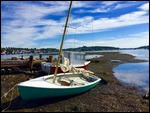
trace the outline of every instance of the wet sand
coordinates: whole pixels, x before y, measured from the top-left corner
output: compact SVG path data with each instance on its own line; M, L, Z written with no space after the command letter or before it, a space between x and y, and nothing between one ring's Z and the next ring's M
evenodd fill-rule
M1 111L18 112L149 112L149 99L143 99L143 94L146 93L142 90L137 89L135 86L126 86L118 81L114 76L113 71L112 69L116 66L123 63L136 62L144 62L144 60L140 60L134 59L135 57L131 55L127 54L121 54L117 52L103 52L99 53L96 53L104 56L102 57L92 59L90 65L88 66L88 70L90 70L94 72L96 76L100 77L102 79L101 83L92 89L84 93L78 95L67 97L41 99L29 101L25 101L19 96L16 86L11 92L10 91L6 97L2 97L5 93L15 85L20 82L24 81L30 78L34 78L40 76L41 74L45 75L39 71L35 73L30 73L30 71L26 72L28 71L21 72L17 74L5 75L1 75ZM92 53L87 53L90 54L94 54ZM12 101L10 101L11 99L12 97ZM8 108L5 110L3 109Z

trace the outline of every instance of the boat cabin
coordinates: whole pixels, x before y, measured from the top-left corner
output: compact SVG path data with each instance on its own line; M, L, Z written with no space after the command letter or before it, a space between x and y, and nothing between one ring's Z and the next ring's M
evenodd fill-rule
M76 52L68 51L64 51L63 54L63 56L69 59L69 63L70 65L75 64L81 64L79 63L83 64L84 61L85 63L85 53L83 52Z

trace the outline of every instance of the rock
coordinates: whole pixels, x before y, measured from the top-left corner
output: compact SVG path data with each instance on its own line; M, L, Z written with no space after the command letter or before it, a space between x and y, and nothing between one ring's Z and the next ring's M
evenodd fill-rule
M8 68L7 73L10 74L12 73L12 69Z
M12 57L12 60L20 60L16 57Z
M143 97L143 99L149 99L149 91L147 91Z
M34 58L33 57L33 61L36 61L38 59Z
M1 74L5 74L6 73L5 69L1 69Z

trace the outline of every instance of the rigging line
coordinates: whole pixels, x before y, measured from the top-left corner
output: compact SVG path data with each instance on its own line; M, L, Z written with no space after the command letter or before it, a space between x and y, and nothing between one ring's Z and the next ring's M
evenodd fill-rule
M68 25L62 24L61 26L61 30L60 34L57 38L56 44L56 48L57 48L59 52L59 45L61 44L61 40L60 37L61 39L61 34L63 34L63 29L66 27L70 27ZM60 9L60 7L58 7L58 10L57 13ZM68 15L64 15L62 16L66 16ZM58 60L58 59L57 58L57 60Z
M75 47L75 39L77 28L75 31L74 42L74 49Z
M92 52L94 50L93 43L93 18L92 21ZM93 72L94 67L92 65L91 69ZM93 58L93 57L92 56L92 58Z
M47 28L46 32L44 32L42 39L44 39L50 29L50 26L61 26L61 25L49 24ZM56 13L57 15L60 8L59 6L57 10L56 9ZM38 47L40 47L42 43L40 43L40 46ZM57 43L56 45L58 45ZM53 19L53 18L52 17L52 19ZM54 29L53 28L53 30L54 30ZM45 45L45 44L44 43L44 45Z
M69 25L69 22L68 25L65 25L64 27L67 27L68 29L66 30L66 39L67 39L67 36L69 36L69 33L68 33L70 28L71 30L76 30L78 28ZM74 45L75 45L75 36L72 33L70 33L70 38L73 37L73 42L74 42ZM64 46L66 42L66 40L64 40ZM74 47L72 45L69 48ZM74 5L72 4L72 6ZM71 13L70 14L71 15ZM73 9L72 10L73 10ZM74 31L73 32L74 32ZM71 35L72 35L72 36ZM75 46L74 46L75 47Z
M75 29L74 41L74 49L75 47L75 41L76 33L77 29Z
M62 53L62 50L64 42L66 31L66 27L64 29L64 30L61 43L59 53L57 62L55 71L53 79L53 83L55 83L56 78L58 69L58 66L60 62L60 57ZM72 1L71 0L68 13L65 26L66 26L68 25L68 22L71 10L72 5Z
M92 48L93 46L93 19L92 21ZM94 49L94 48L93 47L93 49Z
M79 27L76 26L74 39L74 49L76 47L75 43L75 39L77 36L77 28ZM76 1L77 5L78 8L78 1ZM76 18L76 23L77 23L77 19ZM77 25L79 24L75 24Z
M58 39L60 39L60 35L57 39L56 44L57 42L56 47L57 48L59 49L59 45L61 44L58 43L61 43L61 40ZM61 34L63 33L63 29L64 27L62 25L61 30L62 33Z
M61 24L60 31L61 32L58 32L59 35L57 35L57 40L55 40L55 44L54 44L56 49L59 51L59 46L61 43L61 38L60 40L61 36L62 32L63 34L63 30L65 26L66 25ZM57 14L59 14L60 8L59 6L58 9L56 13ZM59 57L55 58L58 60L57 58ZM61 1L60 0L60 2L61 2ZM60 33L61 34L59 34L59 33Z
M68 38L69 36L70 35L71 38L71 33L69 34L69 29L66 29L66 40L67 38L70 39ZM65 45L66 41L65 39L64 42L64 46L67 45L66 43ZM67 25L66 27L68 27ZM68 22L68 24L69 24L69 23ZM67 47L66 46L66 48L67 48Z
M72 27L68 26L64 26L64 27L73 28L71 29L75 29L77 28L70 26Z
M41 39L43 40L48 32L50 28L51 25L48 25L47 29L44 33ZM41 44L40 42L39 47L41 47L42 42Z

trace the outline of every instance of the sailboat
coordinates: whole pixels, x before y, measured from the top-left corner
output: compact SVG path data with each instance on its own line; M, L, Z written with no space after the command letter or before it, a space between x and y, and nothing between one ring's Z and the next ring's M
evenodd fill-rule
M89 70L86 70L82 68L76 68L70 65L69 66L69 61L66 57L64 60L63 64L60 65L60 66L64 73L61 73L57 74L58 70L58 66L60 62L60 58L62 50L66 29L67 26L70 13L72 4L72 0L70 3L68 14L66 21L66 25L65 26L61 44L57 62L56 64L55 73L53 74L47 75L40 77L28 80L29 81L22 82L18 84L17 85L20 96L25 100L30 100L44 98L58 97L75 95L78 94L85 92L93 88L97 85L98 85L101 79L99 77L95 76L93 72ZM65 73L68 72L69 70L69 73Z
M62 59L62 63L64 58L68 58L70 62L70 66L71 65L77 68L82 68L86 69L88 65L89 65L91 61L86 61L85 58L85 53L83 52L78 52L68 51L64 51L63 54ZM41 62L41 67L43 71L49 74L54 74L55 70L56 67L55 62ZM60 67L59 65L58 70L57 74L58 73L63 73L63 72Z

